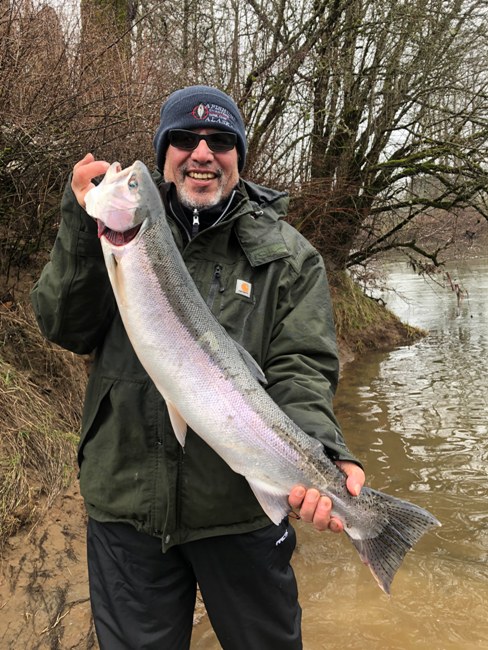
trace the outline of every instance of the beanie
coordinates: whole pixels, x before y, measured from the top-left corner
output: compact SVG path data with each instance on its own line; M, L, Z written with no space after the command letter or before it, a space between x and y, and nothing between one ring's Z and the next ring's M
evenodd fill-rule
M169 140L168 136L171 129L186 129L191 130L212 128L235 133L237 137L237 150L239 155L238 168L240 172L244 168L247 146L244 123L238 108L232 98L220 90L206 86L197 85L195 86L187 87L172 93L163 105L160 114L160 124L154 136L153 143L156 153L157 168L162 172Z

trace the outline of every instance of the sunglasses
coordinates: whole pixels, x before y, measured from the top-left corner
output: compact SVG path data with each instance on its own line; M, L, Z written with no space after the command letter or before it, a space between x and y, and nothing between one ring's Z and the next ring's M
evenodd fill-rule
M227 152L231 150L235 147L237 141L237 137L235 133L221 131L206 135L183 129L173 129L169 131L169 143L176 148L186 151L192 151L197 148L201 140L205 140L210 150L215 153Z

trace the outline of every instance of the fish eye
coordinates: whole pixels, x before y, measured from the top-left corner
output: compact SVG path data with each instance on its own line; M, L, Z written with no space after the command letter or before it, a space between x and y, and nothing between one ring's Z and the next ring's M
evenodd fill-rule
M128 186L130 190L134 190L138 188L138 182L136 177L133 173L129 179L128 182Z

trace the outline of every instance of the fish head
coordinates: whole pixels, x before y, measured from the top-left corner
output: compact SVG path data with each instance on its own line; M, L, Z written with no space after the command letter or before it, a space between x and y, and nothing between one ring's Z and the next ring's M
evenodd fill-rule
M99 238L103 238L115 247L122 247L137 237L159 214L161 210L161 199L157 188L146 166L140 161L136 161L131 165L123 170L119 162L112 163L100 183L87 192L85 199L87 213L97 221Z

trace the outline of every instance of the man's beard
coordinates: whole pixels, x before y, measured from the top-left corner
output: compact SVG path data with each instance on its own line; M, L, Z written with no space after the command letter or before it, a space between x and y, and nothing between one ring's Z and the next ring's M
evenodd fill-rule
M189 194L184 187L177 188L177 194L181 204L190 209L196 209L200 210L210 208L221 202L226 197L223 197L223 188L219 187L217 191L213 192L211 196L209 196L204 192L202 193L201 198L193 192Z
M226 197L224 196L225 178L221 170L216 171L218 183L216 189L212 192L202 189L201 193L197 191L188 192L185 186L186 171L183 167L180 172L182 182L176 185L178 198L182 205L190 209L196 209L200 210L210 208L220 203Z

